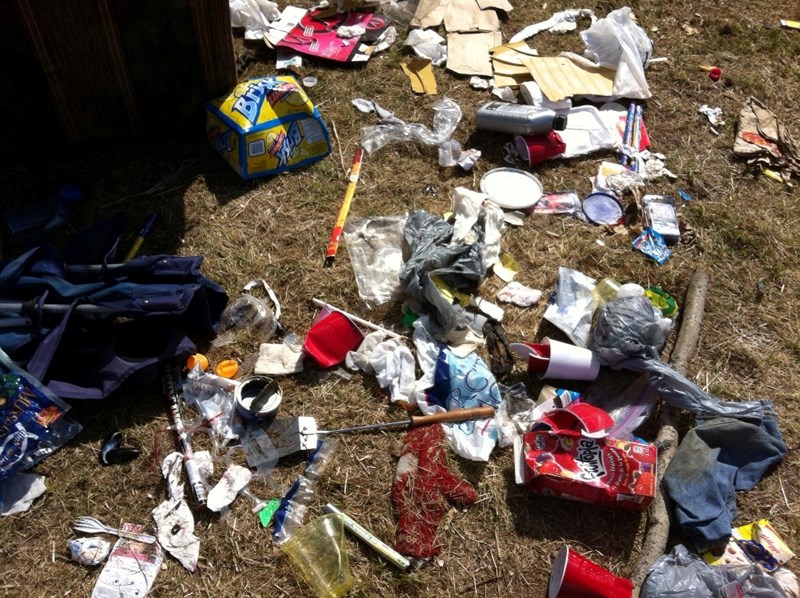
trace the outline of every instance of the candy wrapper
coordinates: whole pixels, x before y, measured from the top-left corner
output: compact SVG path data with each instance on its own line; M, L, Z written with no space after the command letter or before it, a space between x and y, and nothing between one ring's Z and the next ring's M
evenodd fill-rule
M16 472L29 468L54 451L76 435L82 429L79 424L63 414L70 408L26 371L19 367L0 349L0 483L12 477Z

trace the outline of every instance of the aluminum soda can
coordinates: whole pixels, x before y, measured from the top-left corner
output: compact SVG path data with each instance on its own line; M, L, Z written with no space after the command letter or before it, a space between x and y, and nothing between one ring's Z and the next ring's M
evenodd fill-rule
M559 131L565 129L567 125L567 116L548 109L532 106L493 101L485 104L476 111L476 128L521 135L538 135L547 133L553 130Z

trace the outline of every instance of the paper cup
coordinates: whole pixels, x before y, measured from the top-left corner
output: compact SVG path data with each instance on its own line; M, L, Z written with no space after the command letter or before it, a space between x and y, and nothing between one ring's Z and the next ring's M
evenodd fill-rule
M598 376L600 364L598 357L591 351L585 348L553 340L546 337L542 340L542 344L549 345L550 353L548 366L541 378L551 378L573 380L593 380Z
M580 596L590 596L598 598L632 598L633 585L630 580L618 577L569 548L565 545L556 556L552 571L548 588L548 598L568 598Z

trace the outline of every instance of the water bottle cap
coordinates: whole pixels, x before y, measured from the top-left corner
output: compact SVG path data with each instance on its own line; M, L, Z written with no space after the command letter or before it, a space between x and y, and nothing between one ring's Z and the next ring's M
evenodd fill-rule
M82 192L80 188L76 185L67 184L59 187L58 192L59 197L63 200L67 202L75 202L79 200L82 196Z

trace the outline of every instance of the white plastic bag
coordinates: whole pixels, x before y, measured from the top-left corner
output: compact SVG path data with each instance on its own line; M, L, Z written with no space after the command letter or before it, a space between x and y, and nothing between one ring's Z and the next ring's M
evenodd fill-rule
M630 7L623 7L609 13L606 18L599 20L588 29L582 32L581 36L586 46L584 55L600 66L616 70L613 91L613 96L640 99L650 98L651 94L645 77L644 68L653 52L653 44L643 29L632 21Z

